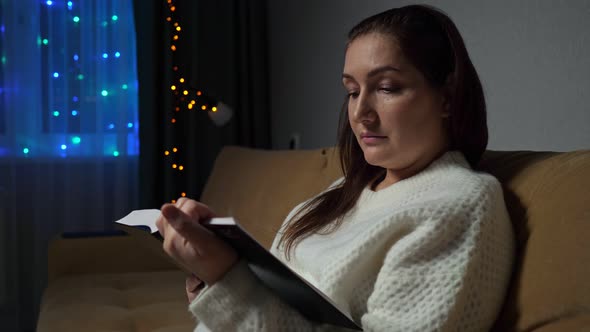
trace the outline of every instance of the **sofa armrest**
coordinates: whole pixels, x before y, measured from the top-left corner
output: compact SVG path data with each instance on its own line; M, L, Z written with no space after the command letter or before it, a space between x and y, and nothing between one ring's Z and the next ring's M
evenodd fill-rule
M107 233L79 234L65 233L60 235L51 242L48 249L48 283L64 275L103 273L139 272L178 269L172 262L170 258L162 252L151 251L131 237L121 232L111 232Z

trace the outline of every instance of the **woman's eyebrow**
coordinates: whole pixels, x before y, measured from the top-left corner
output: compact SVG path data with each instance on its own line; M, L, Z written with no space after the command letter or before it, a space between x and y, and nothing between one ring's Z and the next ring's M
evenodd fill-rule
M398 72L402 72L399 68L388 65L385 65L371 70L367 75L368 78L374 76L383 72L393 71ZM348 79L354 80L354 77L351 75L343 72L342 77L343 79L347 78Z

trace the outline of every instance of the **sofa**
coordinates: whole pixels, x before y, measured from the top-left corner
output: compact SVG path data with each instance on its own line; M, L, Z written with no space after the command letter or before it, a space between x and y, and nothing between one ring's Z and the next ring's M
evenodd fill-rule
M492 331L560 332L565 331L590 331L590 195L590 150L569 152L486 151L479 168L496 176L503 184L508 208L517 236L517 259L506 301ZM99 237L75 237L61 236L52 241L49 250L49 281L43 296L37 331L191 331L195 324L187 310L187 302L184 291L184 275L163 255L144 249L128 236L116 234ZM337 151L333 148L311 150L271 151L226 146L218 157L200 200L219 214L235 216L264 246L269 247L280 224L293 206L325 188L341 175Z

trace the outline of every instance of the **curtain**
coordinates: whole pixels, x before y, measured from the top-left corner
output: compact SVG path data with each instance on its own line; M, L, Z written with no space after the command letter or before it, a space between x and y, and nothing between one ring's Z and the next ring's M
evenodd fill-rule
M226 145L237 145L256 148L271 148L271 142L268 80L266 2L261 0L172 1L163 0L154 4L135 1L138 34L146 42L138 44L138 61L140 88L140 138L142 143L140 157L141 206L147 208L159 207L165 202L178 198L183 193L192 198L199 198L219 151ZM174 111L174 96L171 88L181 77L212 99L225 103L233 109L233 116L229 123L217 127L204 112ZM165 155L166 151L171 151L175 146L179 151L177 158L185 167L181 173L171 166L170 157ZM174 22L183 27L178 40L174 39ZM175 12L170 11L170 5L175 6ZM175 45L176 51L171 51L171 45ZM178 66L178 71L173 71L173 66Z
M138 206L138 155L139 151L138 92L134 20L131 0L58 1L44 0L0 0L0 272L0 319L3 331L34 330L40 297L46 285L48 243L61 232L105 231L112 228L112 222Z

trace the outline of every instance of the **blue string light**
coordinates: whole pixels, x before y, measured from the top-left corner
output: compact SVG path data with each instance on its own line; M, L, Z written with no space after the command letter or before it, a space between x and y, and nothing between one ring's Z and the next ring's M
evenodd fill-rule
M86 122L79 124L78 117L87 121L86 116L92 120L92 114L88 114L82 109L87 106L83 102L90 99L91 103L96 102L93 97L88 95L87 84L95 84L95 78L92 71L87 70L85 62L83 67L81 61L86 62L92 59L114 60L112 66L121 66L120 62L113 59L121 59L122 53L126 52L126 62L129 56L134 56L134 51L126 49L127 45L109 41L101 51L89 54L87 49L82 46L65 52L62 47L60 54L70 58L66 67L59 66L59 62L49 63L49 67L45 74L54 79L50 86L51 93L61 93L66 98L65 102L60 98L51 101L52 105L47 114L51 119L51 130L62 130L73 133L85 133ZM126 16L120 17L114 12L97 15L91 11L89 17L85 11L73 13L74 1L68 1L42 0L39 4L49 6L44 15L54 16L61 15L65 20L60 24L80 29L80 33L101 30L111 34L110 26L116 24L124 32L129 24L128 20L123 20L124 25L120 26L119 19ZM46 142L44 146L35 146L35 155L43 155L47 153L67 157L73 154L88 154L95 139L91 134L82 145L80 136L66 135L61 142ZM97 102L119 103L115 82L100 83L95 91L103 97L108 98ZM42 31L34 33L38 47L53 53L60 52L53 47L54 43L49 44L49 39L56 37L55 33ZM123 122L118 128L119 123L106 122L109 131L109 135L126 127L129 129L115 133L125 135L129 138L138 126L134 121ZM124 154L111 144L106 144L111 148L99 152L106 155L111 154L116 157L129 154L136 155L135 149L126 149ZM23 157L31 152L29 146L20 145ZM132 97L138 87L135 83L133 91L125 91L125 97ZM129 90L129 84L119 82L119 87L123 90ZM86 3L76 2L77 10L85 8ZM4 59L0 53L0 66L12 59ZM0 33L4 34L5 26L0 23ZM90 22L95 22L93 27L85 25ZM111 66L110 61L104 61L104 65ZM64 85L67 89L65 96L63 92ZM81 59L80 54L84 54L86 59ZM117 4L118 0L107 0ZM63 5L67 6L67 11L63 11ZM124 77L124 81L135 82ZM69 94L76 90L78 95ZM4 91L0 87L0 96ZM67 117L68 111L72 118ZM114 31L112 33L119 33L122 31Z

